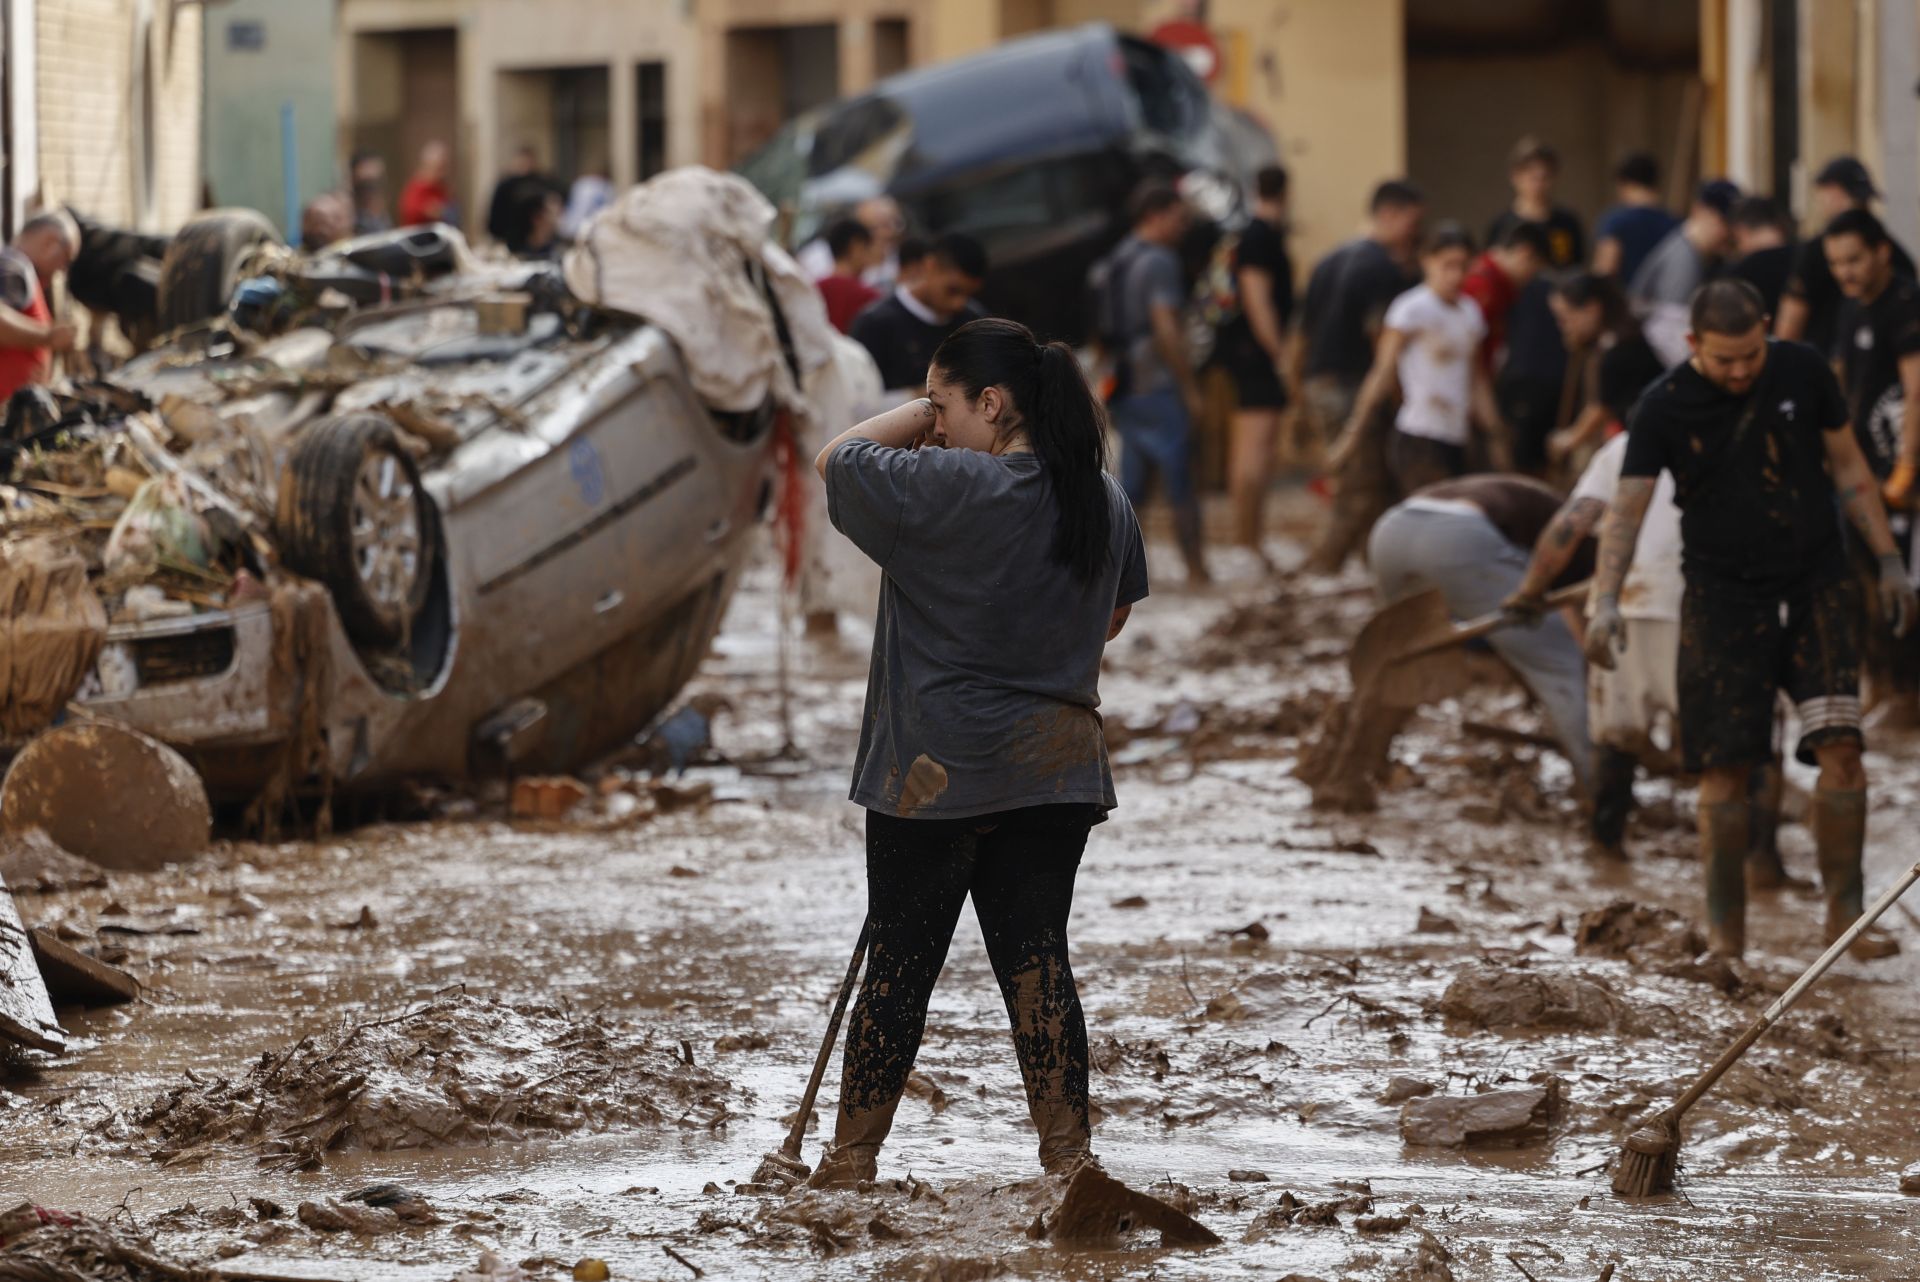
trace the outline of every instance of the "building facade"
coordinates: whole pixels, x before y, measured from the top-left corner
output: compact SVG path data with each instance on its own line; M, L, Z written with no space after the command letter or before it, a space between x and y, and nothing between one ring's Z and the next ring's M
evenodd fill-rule
M176 226L201 205L201 8L173 0L0 0L0 35L5 105L4 229L9 236L35 204L67 204L101 221L154 232Z
M669 167L699 160L698 34L687 0L338 0L334 90L339 115L338 160L361 149L383 155L396 192L428 142L446 143L454 155L452 182L462 222L471 232L483 223L487 195L512 153L521 146L533 147L544 170L566 181L587 172L604 172L618 188Z

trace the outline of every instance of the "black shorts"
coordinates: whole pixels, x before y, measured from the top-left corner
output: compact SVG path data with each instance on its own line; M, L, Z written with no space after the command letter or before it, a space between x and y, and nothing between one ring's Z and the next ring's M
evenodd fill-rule
M1275 410L1284 408L1289 402L1286 389L1270 357L1252 336L1225 336L1221 342L1220 360L1234 383L1239 408L1247 410Z
M1407 432L1395 427L1389 438L1387 450L1388 466L1399 496L1403 498L1428 485L1464 475L1467 469L1466 447Z
M1680 739L1687 770L1757 765L1772 759L1776 696L1783 691L1794 704L1802 724L1796 759L1811 766L1814 748L1837 742L1861 743L1859 685L1860 592L1852 576L1836 574L1819 583L1777 595L1715 581L1688 580L1683 597L1678 670Z

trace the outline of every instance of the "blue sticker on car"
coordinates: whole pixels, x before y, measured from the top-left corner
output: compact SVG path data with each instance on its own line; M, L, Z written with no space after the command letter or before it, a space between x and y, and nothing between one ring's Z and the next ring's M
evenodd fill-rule
M605 477L600 457L589 441L584 438L576 438L569 448L569 465L571 474L579 494L584 503L591 507L598 507L605 498Z

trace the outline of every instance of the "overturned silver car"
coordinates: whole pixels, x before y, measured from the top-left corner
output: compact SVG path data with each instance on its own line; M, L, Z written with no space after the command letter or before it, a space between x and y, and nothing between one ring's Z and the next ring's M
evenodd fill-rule
M182 751L218 799L278 799L290 789L373 789L407 777L457 779L493 771L565 771L628 740L664 709L705 656L775 490L771 443L797 416L843 415L875 379L864 353L833 335L804 281L776 248L761 252L761 208L702 232L741 309L757 298L770 360L717 377L688 356L687 332L712 323L607 287L625 224L619 204L578 270L516 264L474 266L455 244L457 267L370 305L332 298L333 315L267 337L223 323L142 354L108 380L125 416L76 431L56 440L105 436L109 476L124 458L139 481L91 571L112 618L91 673L75 696L78 714L121 721ZM193 515L204 554L188 566L170 545L152 551L124 526L155 485ZM211 265L255 305L274 291L245 265ZM164 595L121 566L144 552ZM381 241L342 251L380 262L395 246ZM662 299L710 296L708 284L667 288Z

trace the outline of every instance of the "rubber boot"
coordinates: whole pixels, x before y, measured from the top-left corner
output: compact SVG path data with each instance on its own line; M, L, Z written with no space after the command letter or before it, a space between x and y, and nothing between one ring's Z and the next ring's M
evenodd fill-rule
M1709 948L1713 953L1735 960L1743 958L1745 942L1745 892L1744 865L1749 842L1749 810L1746 801L1701 803L1698 816L1705 880Z
M1196 501L1173 509L1173 524L1190 583L1203 584L1212 583L1212 578L1205 562L1200 511Z
M1049 1074L1037 1092L1029 1087L1029 1110L1039 1136L1038 1153L1041 1166L1049 1175L1070 1176L1084 1165L1094 1160L1091 1148L1090 1131L1085 1100L1071 1101L1064 1087L1063 1074Z
M1749 847L1746 866L1746 880L1749 891L1811 890L1811 883L1788 872L1782 860L1778 843L1779 816L1783 786L1779 762L1771 762L1752 771L1749 787Z
M1605 745L1597 745L1595 751L1595 797L1590 829L1595 853L1609 859L1624 860L1623 840L1628 820L1634 805L1633 786L1636 762L1633 754Z
M1815 789L1809 811L1809 824L1813 833L1826 905L1824 943L1830 945L1862 914L1864 893L1863 860L1866 819L1866 795L1864 790L1843 791ZM1848 951L1859 960L1874 960L1897 955L1901 948L1895 939L1877 930L1864 931Z
M833 1142L806 1183L811 1188L847 1188L876 1180L878 1153L891 1127L900 1100L897 1096L882 1106L855 1114L849 1112L843 1103L838 1113Z

